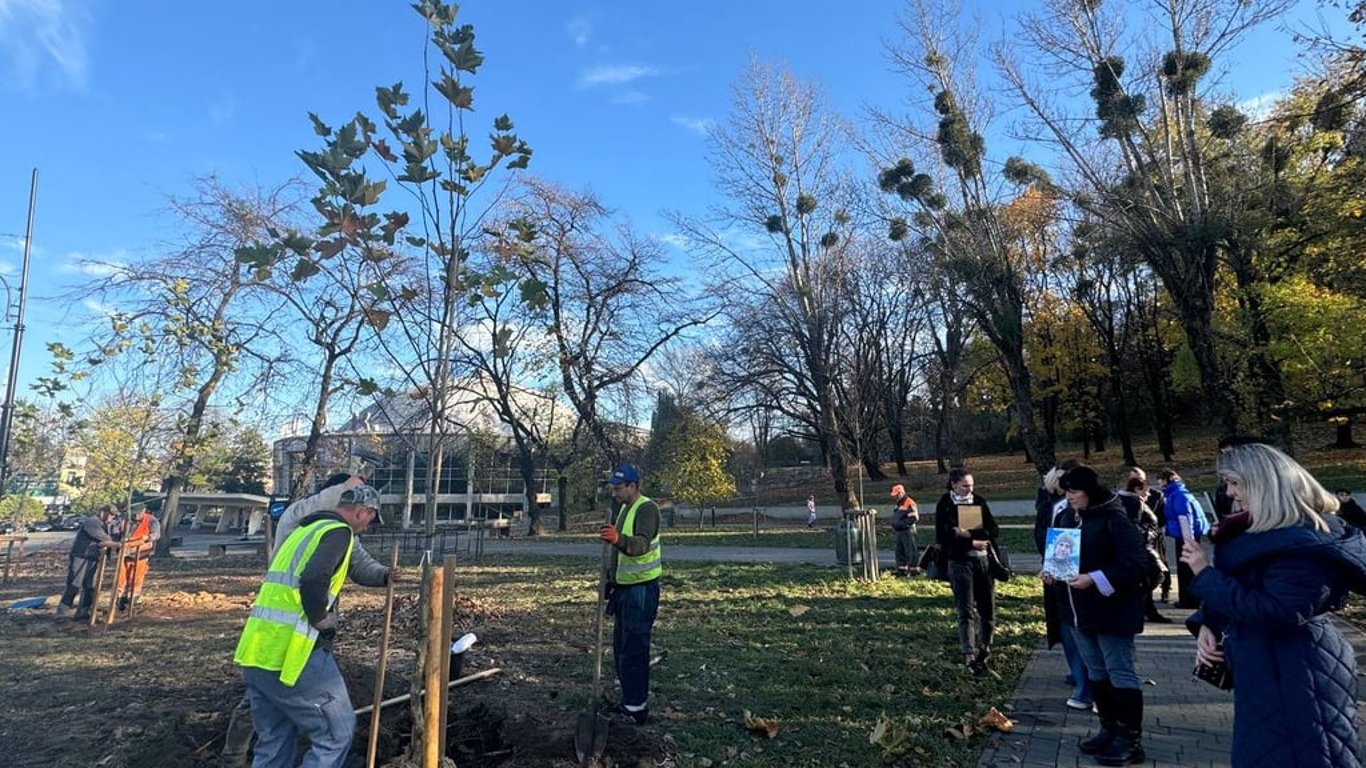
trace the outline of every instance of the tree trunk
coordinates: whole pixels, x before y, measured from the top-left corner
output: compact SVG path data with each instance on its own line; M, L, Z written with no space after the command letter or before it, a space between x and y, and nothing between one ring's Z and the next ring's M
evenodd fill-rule
M1221 437L1236 434L1240 431L1241 403L1237 393L1229 383L1218 358L1212 327L1214 300L1212 287L1214 258L1211 245L1210 251L1196 255L1182 255L1177 258L1188 264L1203 261L1209 266L1193 276L1161 269L1160 276L1171 297L1198 371L1206 401L1212 406L1217 416ZM1166 258L1165 253L1160 259L1152 261L1155 266Z
M171 542L179 522L179 500L194 465L195 451L203 425L204 415L211 399L230 366L230 361L217 357L212 373L199 389L180 441L179 456L173 464L173 471L167 482L167 493L162 518L162 526L166 533L157 541L155 553L160 557L170 557Z
M899 424L894 427L889 425L888 432L889 440L891 445L894 463L896 463L898 475L903 477L907 475L904 433L904 425Z
M561 472L557 479L557 499L559 514L558 531L563 532L568 530L567 516L567 479Z
M529 525L529 535L538 536L545 532L541 522L541 512L539 506L534 499L535 477L535 467L534 456L529 445L524 444L523 440L515 440L518 447L518 460L519 472L523 480L524 486L523 496Z
M1329 447L1335 449L1351 449L1361 447L1354 440L1352 431L1353 427L1353 421L1351 416L1346 416L1335 424L1335 440Z

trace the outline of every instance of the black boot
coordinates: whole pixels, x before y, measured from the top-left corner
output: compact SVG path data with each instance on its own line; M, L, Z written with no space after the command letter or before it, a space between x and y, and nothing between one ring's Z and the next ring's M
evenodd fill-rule
M1079 743L1078 747L1081 752L1088 755L1097 755L1109 749L1116 738L1115 690L1109 681L1091 681L1093 699L1098 715L1100 729L1094 736Z
M1145 622L1158 623L1171 623L1171 619L1166 617L1160 613L1156 607L1151 595L1146 598L1145 613Z
M1115 702L1117 723L1116 736L1106 750L1097 755L1097 763L1106 766L1122 766L1146 762L1146 757L1141 741L1143 714L1143 698L1141 689L1113 689L1112 694Z

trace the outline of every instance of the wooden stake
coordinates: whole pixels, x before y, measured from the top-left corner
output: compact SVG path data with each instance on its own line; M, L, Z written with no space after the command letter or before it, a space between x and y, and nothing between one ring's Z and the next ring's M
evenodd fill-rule
M108 611L104 624L108 626L112 624L117 610L117 603L124 586L125 565L124 560L127 546L127 542L119 542L114 567L115 572L113 589L111 591Z
M398 546L396 542L391 548L390 575L386 588L385 607L373 699L375 708L371 717L366 768L374 768L377 754L381 707L386 671L392 619L395 585L393 576L397 566ZM266 524L269 526L269 518Z
M426 656L423 669L424 689L424 723L422 768L440 768L442 756L440 750L442 724L440 719L441 711L440 699L444 686L440 676L442 668L441 659L443 652L448 656L449 650L440 648L445 611L441 601L444 590L444 572L434 566L429 566L427 575L425 637Z
M450 679L451 648L453 629L453 610L455 583L456 555L448 554L443 557L443 580L442 603L443 619L441 625L440 655L441 665L440 679L443 683ZM449 720L449 710L450 688L443 684L440 695L440 752L444 757L447 753L447 735Z

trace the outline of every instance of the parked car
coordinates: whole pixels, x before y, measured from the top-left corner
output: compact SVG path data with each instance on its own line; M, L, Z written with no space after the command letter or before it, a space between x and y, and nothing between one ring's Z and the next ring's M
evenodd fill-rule
M85 518L78 516L71 516L61 520L55 529L63 531L75 531L79 530Z
M45 532L50 531L54 528L51 523L44 521L41 521L34 523L30 526L30 530L34 532Z

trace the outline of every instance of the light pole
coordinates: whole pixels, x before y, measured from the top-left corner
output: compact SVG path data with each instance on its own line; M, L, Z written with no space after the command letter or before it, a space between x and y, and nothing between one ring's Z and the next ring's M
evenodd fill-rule
M24 250L17 313L7 379L7 387L3 404L0 408L0 498L5 494L10 474L8 454L10 442L19 364L24 330L24 320L32 245L38 175L38 169L34 168L32 172Z

